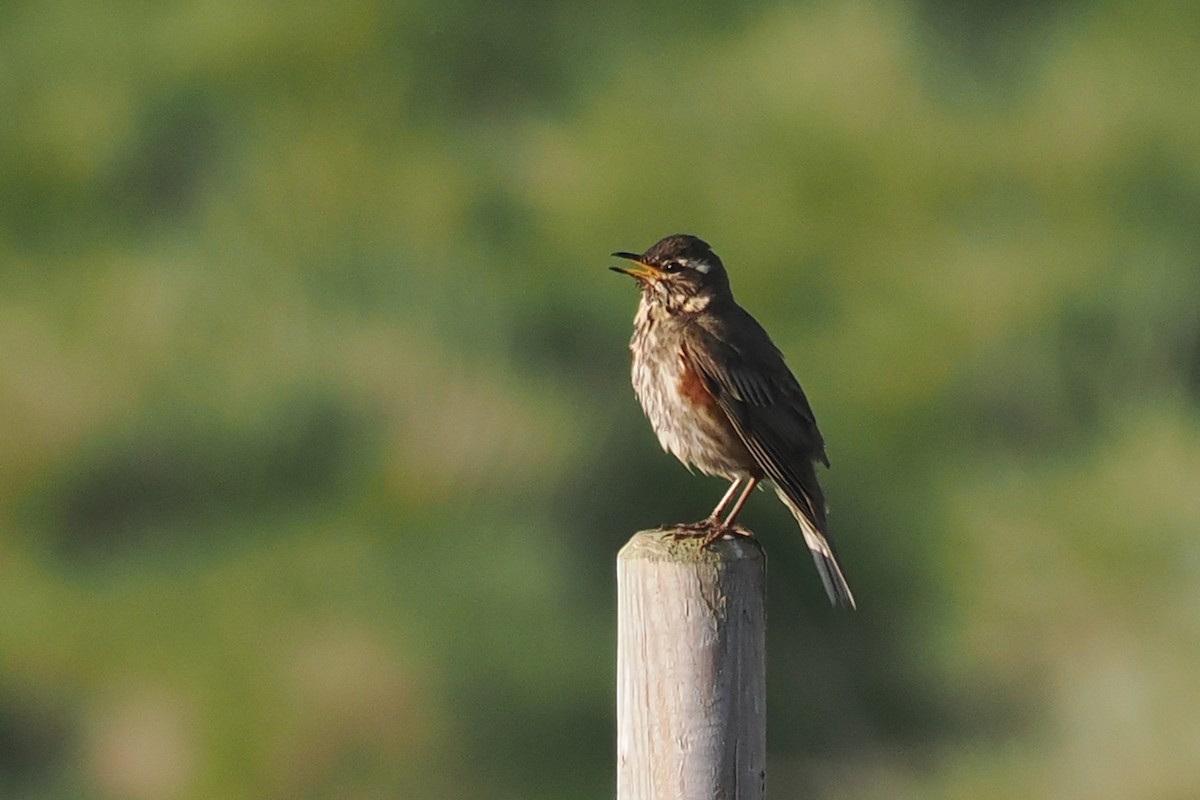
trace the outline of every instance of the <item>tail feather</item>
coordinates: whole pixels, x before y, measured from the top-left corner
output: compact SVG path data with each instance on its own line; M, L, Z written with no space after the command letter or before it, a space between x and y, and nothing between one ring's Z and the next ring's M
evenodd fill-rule
M783 491L776 487L777 494L792 512L799 524L806 543L809 548L829 599L833 605L855 609L856 602L839 565L831 544L807 516Z

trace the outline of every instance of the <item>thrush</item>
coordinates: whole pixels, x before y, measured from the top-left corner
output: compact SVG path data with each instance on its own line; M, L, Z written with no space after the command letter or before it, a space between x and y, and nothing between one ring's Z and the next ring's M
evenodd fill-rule
M822 437L806 395L764 328L735 302L725 266L706 242L692 235L667 236L642 253L616 252L611 255L634 262L632 267L610 267L635 279L641 291L631 342L633 389L663 448L690 468L731 481L731 485L706 520L677 528L678 535L701 535L705 547L726 533L746 533L734 524L751 493L761 482L769 482L797 520L832 604L854 608L856 604L827 536L827 509L815 465L829 466Z

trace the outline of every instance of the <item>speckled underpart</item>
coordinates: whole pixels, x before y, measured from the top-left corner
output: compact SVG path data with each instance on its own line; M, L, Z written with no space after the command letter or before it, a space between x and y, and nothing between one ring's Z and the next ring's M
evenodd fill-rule
M662 304L649 301L644 295L639 303L630 347L632 354L632 385L646 416L651 420L661 446L689 466L709 475L716 475L732 480L749 476L752 472L747 468L755 462L716 401L705 387L700 376L687 368L683 353L682 327L689 324L688 312L671 313ZM685 399L699 402L693 406L684 406Z

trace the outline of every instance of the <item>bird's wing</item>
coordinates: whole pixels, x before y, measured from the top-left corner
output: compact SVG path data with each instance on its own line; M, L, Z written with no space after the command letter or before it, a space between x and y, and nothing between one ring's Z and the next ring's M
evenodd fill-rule
M762 339L748 348L697 325L687 326L684 335L684 356L690 367L700 375L763 472L790 497L820 530L825 530L826 514L823 494L817 480L814 467L816 460L827 464L823 441L806 396L765 332L747 315L754 328L738 326Z
M753 319L745 315L746 324L738 326L751 341L736 342L698 325L687 326L684 335L683 356L692 370L699 374L762 471L774 483L781 498L796 517L831 602L854 609L856 603L825 533L827 529L826 502L815 472L816 460L828 465L821 436L806 396L769 338Z

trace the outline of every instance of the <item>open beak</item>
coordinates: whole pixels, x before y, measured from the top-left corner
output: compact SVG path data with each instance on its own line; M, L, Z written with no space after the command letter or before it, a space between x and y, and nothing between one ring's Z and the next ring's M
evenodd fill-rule
M661 273L656 267L641 260L641 255L632 253L619 251L611 254L612 256L632 261L636 265L628 268L623 267L611 266L610 269L617 272L629 275L640 280L647 280L657 276Z

